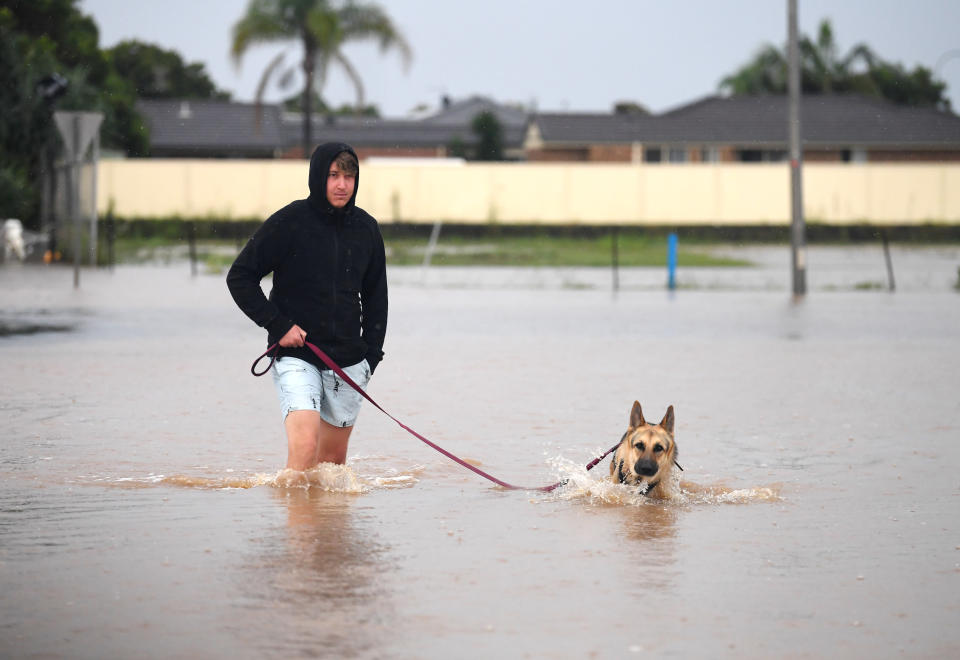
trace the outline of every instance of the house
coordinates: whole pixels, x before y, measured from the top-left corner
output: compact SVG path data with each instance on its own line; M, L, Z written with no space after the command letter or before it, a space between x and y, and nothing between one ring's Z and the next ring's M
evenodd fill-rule
M688 162L749 162L786 160L788 147L787 123L788 97L780 95L722 97L710 96L659 115L571 114L544 113L530 117L524 143L529 161ZM802 97L801 118L805 161L865 162L921 161L960 161L960 117L934 109L899 106L884 100L855 94L811 95Z
M653 125L656 120L648 115L629 115L590 113L541 113L531 117L528 122L524 142L524 149L528 161L640 162L643 158L643 138L658 135Z
M136 109L146 121L150 139L150 154L155 157L200 158L274 158L282 153L284 138L280 109L276 106L208 100L180 99L150 99L137 101Z
M509 160L670 163L783 161L787 158L788 142L787 127L788 97L779 95L721 97L712 95L658 115L643 113L531 113L477 95L454 103L447 98L435 112L417 119L376 118L359 116L315 115L311 126L313 143L335 140L351 143L362 159L373 156L440 158L456 155L457 147L468 147L477 141L471 123L479 113L491 111L501 124L505 158ZM803 96L801 108L804 160L844 162L929 162L960 161L960 116L934 109L899 106L881 99L853 94ZM157 157L232 158L302 158L302 114L283 111L279 106L215 101L214 100L141 100L136 106L149 124L152 155Z
M275 105L200 100L141 100L136 107L146 119L150 133L151 155L156 157L283 158L302 158L302 114L284 111ZM478 140L472 129L472 121L480 112L490 111L499 119L502 129L505 156L509 159L522 159L527 116L524 111L475 96L459 102L452 102L446 99L438 111L421 119L390 119L371 117L315 114L312 119L311 136L313 142L342 141L353 145L361 159L373 156L442 158L450 156L458 144L468 147Z

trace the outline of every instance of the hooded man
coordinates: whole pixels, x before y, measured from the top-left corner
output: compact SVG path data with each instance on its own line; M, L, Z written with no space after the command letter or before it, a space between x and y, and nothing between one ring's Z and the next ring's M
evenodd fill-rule
M306 471L322 462L345 463L349 437L363 399L331 371L303 344L307 339L330 356L355 382L364 387L382 358L387 319L387 287L384 244L376 220L355 205L359 176L358 156L347 143L326 143L317 147L310 160L308 198L292 202L269 217L243 248L227 274L227 285L237 305L254 322L268 331L268 345L279 343L279 356L272 369L288 441L287 469ZM269 272L274 274L269 298L264 295L259 283Z

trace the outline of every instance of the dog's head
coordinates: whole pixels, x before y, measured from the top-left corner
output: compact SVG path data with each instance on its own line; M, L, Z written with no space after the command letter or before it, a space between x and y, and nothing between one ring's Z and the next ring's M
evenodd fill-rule
M645 422L639 402L635 402L630 413L629 426L613 456L610 468L610 472L616 482L644 487L644 492L650 492L670 474L678 454L674 436L674 414L673 405L669 406L663 419L656 426Z

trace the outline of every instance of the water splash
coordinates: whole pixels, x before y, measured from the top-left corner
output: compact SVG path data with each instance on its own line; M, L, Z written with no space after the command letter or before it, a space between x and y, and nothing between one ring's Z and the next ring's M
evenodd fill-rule
M226 475L219 476L150 474L142 477L123 477L119 478L91 477L80 480L86 483L133 489L163 486L209 490L248 489L260 487L269 487L283 489L299 489L351 494L362 494L374 490L412 487L420 480L416 477L424 470L422 466L416 465L406 468L387 467L368 473L360 474L352 465L363 465L365 472L372 467L360 457L345 465L323 463L312 469L303 472L284 468L273 473L232 474L233 470L226 470Z
M556 498L568 501L585 501L592 504L631 506L644 506L652 504L742 504L780 500L779 486L773 486L733 489L720 485L704 486L680 480L680 473L675 470L671 472L670 480L664 484L665 498L648 498L642 488L618 483L611 480L603 464L588 472L582 464L565 458L561 456L548 458L548 462L565 485L553 492Z

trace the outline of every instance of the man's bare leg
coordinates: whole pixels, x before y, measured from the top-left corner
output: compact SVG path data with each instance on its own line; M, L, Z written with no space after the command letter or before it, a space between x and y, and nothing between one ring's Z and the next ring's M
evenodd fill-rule
M285 420L285 427L288 440L288 454L287 469L302 471L309 470L321 462L345 464L349 438L353 427L336 427L324 421L318 412L311 410L298 410L289 412Z

